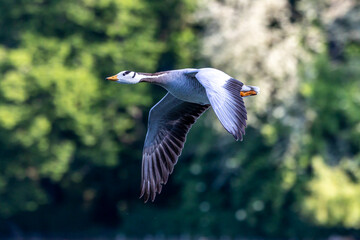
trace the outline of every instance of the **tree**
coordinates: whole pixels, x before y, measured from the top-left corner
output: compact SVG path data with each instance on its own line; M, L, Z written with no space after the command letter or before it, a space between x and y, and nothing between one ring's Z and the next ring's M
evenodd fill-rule
M38 223L27 221L28 216L36 217L42 215L54 220L40 223L49 231L56 229L65 229L69 222L83 219L82 227L95 222L115 225L122 219L117 210L118 203L128 206L128 201L138 194L138 182L132 179L139 179L141 152L147 116L142 114L164 93L147 85L127 86L120 87L105 81L104 78L125 69L148 72L190 64L193 60L189 53L196 43L193 39L193 34L185 20L186 12L191 10L192 4L185 1L176 1L164 4L160 1L149 2L141 0L71 1L42 0L33 2L4 0L0 4L1 13L0 22L0 71L2 77L0 81L0 217L34 229L43 228ZM178 8L172 15L165 12L169 7ZM51 216L50 212L57 213L59 217Z

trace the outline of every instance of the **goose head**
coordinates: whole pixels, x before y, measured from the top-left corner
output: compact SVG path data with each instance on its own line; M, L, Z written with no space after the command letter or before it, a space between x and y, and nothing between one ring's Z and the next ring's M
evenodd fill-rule
M109 77L106 78L106 80L114 81L118 83L125 84L135 84L140 82L141 78L136 72L130 71L122 71L117 74L113 76Z

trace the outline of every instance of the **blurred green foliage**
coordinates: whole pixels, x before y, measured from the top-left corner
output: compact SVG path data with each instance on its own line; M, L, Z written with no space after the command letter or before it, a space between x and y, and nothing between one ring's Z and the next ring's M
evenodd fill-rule
M164 1L127 0L75 1L38 0L29 2L24 0L1 0L0 5L0 234L13 235L12 225L26 232L98 234L104 231L142 237L147 234L233 236L323 237L338 231L348 234L359 234L360 224L360 100L358 92L360 88L360 47L357 43L346 46L345 59L334 63L325 52L303 64L300 73L302 83L296 96L302 104L293 110L303 113L297 134L290 135L291 128L265 114L258 116L262 126L258 129L248 127L245 142L237 143L216 122L214 114L210 111L192 128L183 154L169 182L154 203L143 204L138 198L140 181L141 154L149 108L165 94L164 90L144 84L129 86L105 82L105 77L126 69L145 72L152 72L169 69L200 66L205 60L198 57L198 30L202 28L188 22L196 6L193 1L185 0ZM295 157L285 154L284 148L295 141Z
M74 197L78 206L84 207L83 212L90 214L102 214L101 204L109 204L109 210L104 210L105 215L117 216L116 203L120 196L127 196L126 192L131 190L132 199L137 196L138 182L129 180L129 176L139 177L139 164L145 127L146 115L141 114L154 104L153 98L159 98L161 93L153 96L148 85L127 86L123 87L105 82L104 78L125 69L150 72L160 68L173 68L193 63L189 53L196 44L192 31L185 22L183 10L193 7L190 2L180 1L165 3L158 1L151 3L142 0L66 1L39 0L30 2L26 1L1 1L0 34L0 70L1 74L0 89L0 217L9 218L19 213L42 211L39 207L70 203ZM64 224L71 218L72 210L70 206L67 218L59 220ZM169 8L178 9L171 14L166 13Z
M360 156L359 152L360 144L360 111L360 99L358 94L360 74L360 47L350 44L346 49L346 60L342 63L331 63L327 55L317 57L312 65L307 65L304 74L304 80L301 92L305 99L307 120L306 129L302 137L303 150L299 158L312 168L311 180L306 187L309 193L302 205L302 209L305 215L314 222L327 226L343 226L349 228L360 229Z

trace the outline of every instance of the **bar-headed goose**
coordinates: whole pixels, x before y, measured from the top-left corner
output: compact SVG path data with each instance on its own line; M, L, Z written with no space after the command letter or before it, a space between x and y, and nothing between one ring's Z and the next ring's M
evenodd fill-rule
M225 129L234 136L235 140L242 140L245 133L247 114L243 101L243 97L259 94L260 88L252 86L247 86L223 72L219 70L211 68L203 68L201 69L184 69L153 73L143 73L131 71L123 71L105 79L124 84L135 84L141 82L147 82L159 85L169 91L150 111L149 115L147 132L143 150L142 165L141 196L147 202L150 197L153 202L156 194L161 192L162 185L166 183L170 174L171 174L185 143L186 136L192 125L210 106L212 106L218 118Z

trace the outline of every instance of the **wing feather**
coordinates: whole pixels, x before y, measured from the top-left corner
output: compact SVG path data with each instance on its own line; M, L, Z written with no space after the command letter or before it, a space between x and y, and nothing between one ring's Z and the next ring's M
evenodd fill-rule
M151 109L149 116L148 131L146 137L143 151L141 191L140 198L143 197L146 203L150 198L153 202L156 195L160 193L163 185L167 183L169 175L173 172L174 166L177 162L183 148L186 136L192 125L202 113L206 111L210 105L203 105L181 101L169 93Z
M218 118L223 126L227 131L233 135L236 140L242 140L245 133L247 114L243 99L240 95L243 83L218 70L214 69L207 68L205 69L200 69L194 77L205 87L207 96Z

